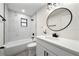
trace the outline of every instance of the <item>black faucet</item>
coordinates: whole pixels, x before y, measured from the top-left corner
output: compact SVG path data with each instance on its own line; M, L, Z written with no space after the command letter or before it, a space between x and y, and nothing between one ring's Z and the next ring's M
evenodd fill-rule
M51 35L53 36L51 37L55 37L58 38L59 36L59 35L55 33Z

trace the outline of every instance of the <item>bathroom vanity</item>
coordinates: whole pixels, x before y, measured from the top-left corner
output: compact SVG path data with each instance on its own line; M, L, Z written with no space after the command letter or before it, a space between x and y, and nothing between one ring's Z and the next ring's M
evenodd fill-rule
M37 56L79 56L79 49L78 44L79 46L78 42L77 42L73 40L69 40L61 38L62 39L58 38L49 38L38 36L37 39L37 43L36 52Z

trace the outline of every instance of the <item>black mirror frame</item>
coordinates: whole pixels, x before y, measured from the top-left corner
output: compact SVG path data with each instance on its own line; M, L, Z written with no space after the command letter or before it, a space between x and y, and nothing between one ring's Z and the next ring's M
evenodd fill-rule
M62 7L64 8L58 8L53 11L48 15L46 23L48 28L51 30L54 31L59 31L63 30L69 26L72 21L72 13L69 9ZM66 26L63 28L59 30L54 30L50 28L49 28L48 23L48 19L51 13L52 14L55 10L59 10L57 9L65 9L69 11L71 15L71 17L70 21L67 26Z

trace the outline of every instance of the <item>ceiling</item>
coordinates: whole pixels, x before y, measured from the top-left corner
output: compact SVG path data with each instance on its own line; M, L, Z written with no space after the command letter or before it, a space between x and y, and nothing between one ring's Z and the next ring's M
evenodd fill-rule
M46 5L46 3L7 3L6 6L7 4L8 8L14 11L23 13L29 16L31 16L35 14L39 9Z

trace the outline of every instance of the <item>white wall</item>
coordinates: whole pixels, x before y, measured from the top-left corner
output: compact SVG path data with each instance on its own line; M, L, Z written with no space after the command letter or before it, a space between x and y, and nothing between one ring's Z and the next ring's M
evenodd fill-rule
M8 12L6 16L7 16L6 18L8 19L6 19L6 32L5 33L6 33L6 44L7 42L15 41L15 40L27 39L28 40L27 38L31 37L31 34L32 34L30 30L31 30L31 20L30 20L30 17L23 14L21 14L8 9ZM28 26L27 27L21 27L21 19L22 17L28 19ZM7 15L8 15L8 16Z
M79 33L79 4L77 3L73 3L71 4L62 4L59 6L55 7L54 6L52 10L47 10L47 7L44 7L37 12L37 34L38 36L42 35L49 36L51 37L53 33L55 33L54 31L49 30L46 24L47 17L55 8L64 7L70 9L73 15L73 18L71 24L69 25L70 26L65 29L61 31L57 32L56 32L59 36L59 37L69 39L79 40L79 35L78 37ZM44 34L43 32L46 28L47 34Z

